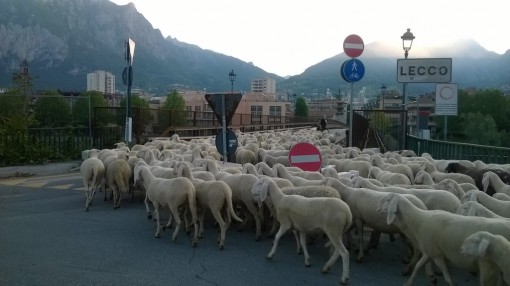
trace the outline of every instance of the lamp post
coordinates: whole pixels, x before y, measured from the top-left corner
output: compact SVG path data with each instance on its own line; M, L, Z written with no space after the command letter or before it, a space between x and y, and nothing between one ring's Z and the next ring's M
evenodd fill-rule
M385 108L385 104L384 100L385 94L387 88L384 83L381 87L381 91L382 103L382 110L386 109Z
M222 154L224 163L226 163L228 159L227 156L227 138L226 133L227 135L226 116L226 108L225 95L223 92L222 97L222 123L223 147ZM236 76L233 69L229 74L229 78L231 82L231 94L233 94L233 86Z
M405 145L406 129L406 115L405 113L407 109L406 104L407 99L406 96L406 91L407 83L403 83L402 102L402 127L403 131L402 144L402 149L405 149L406 143ZM405 59L409 58L408 57L409 51L411 49L413 41L416 37L411 33L409 27L406 32L401 36L403 47Z

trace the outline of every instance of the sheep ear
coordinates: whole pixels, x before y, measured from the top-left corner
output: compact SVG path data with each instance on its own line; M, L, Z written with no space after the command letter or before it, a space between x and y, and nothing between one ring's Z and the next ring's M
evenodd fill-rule
M490 241L488 239L484 238L482 238L478 246L478 253L481 257L485 256L487 250L490 244Z
M389 204L388 204L387 223L389 225L393 223L396 217L397 208L398 200L398 196L394 195L391 195Z

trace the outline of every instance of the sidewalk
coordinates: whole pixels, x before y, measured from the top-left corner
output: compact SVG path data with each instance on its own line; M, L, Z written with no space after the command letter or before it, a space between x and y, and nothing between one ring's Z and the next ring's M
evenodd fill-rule
M0 179L4 178L13 177L22 177L38 175L43 175L56 174L70 172L74 171L78 171L82 161L69 161L71 162L53 163L42 165L30 165L20 166L4 167L0 167Z

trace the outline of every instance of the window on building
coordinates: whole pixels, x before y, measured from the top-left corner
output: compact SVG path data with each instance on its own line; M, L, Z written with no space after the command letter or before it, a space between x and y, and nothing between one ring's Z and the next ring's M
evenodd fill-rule
M255 123L261 123L262 121L262 106L251 105L251 118L252 124Z
M281 106L270 106L269 111L269 118L270 122L280 122L281 118Z

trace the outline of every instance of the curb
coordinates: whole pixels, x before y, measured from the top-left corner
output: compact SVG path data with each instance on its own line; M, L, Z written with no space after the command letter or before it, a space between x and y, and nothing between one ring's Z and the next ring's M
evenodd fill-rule
M81 165L81 161L73 161L69 162L57 163L52 163L44 165L27 165L23 166L1 167L0 170L0 179L14 177L24 177L38 175L43 175L63 173L75 171L79 171Z

